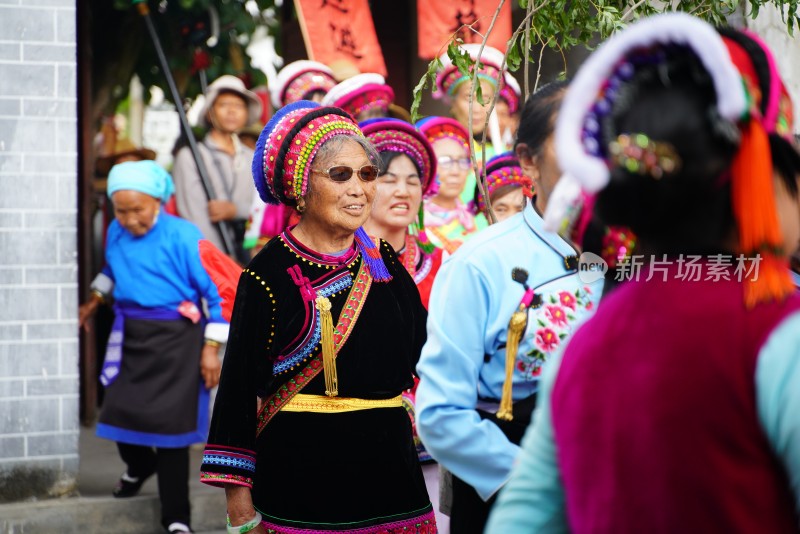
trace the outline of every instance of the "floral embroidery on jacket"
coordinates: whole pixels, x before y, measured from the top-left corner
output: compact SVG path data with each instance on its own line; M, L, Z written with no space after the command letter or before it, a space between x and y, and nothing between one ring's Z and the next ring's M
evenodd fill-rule
M536 309L529 310L528 325L526 335L532 337L534 347L526 353L521 351L518 356L516 367L518 373L522 375L524 380L532 380L538 378L541 373L543 363L554 351L558 350L565 339L572 331L578 319L593 308L593 300L589 297L592 293L589 287L585 286L572 291L563 290L543 295L543 305Z

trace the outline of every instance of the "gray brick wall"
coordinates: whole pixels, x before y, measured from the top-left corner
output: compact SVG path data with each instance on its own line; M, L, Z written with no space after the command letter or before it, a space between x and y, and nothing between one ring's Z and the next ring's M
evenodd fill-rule
M74 491L78 461L78 415L77 242L77 170L76 39L75 0L0 0L0 187L0 370L0 502L33 497L54 496Z

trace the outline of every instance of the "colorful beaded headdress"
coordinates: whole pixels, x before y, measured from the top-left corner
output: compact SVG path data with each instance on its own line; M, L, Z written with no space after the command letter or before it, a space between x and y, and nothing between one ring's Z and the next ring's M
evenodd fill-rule
M462 74L446 53L439 58L443 65L436 79L436 89L433 94L434 98L448 100L455 94L459 86L464 82L471 80L471 75ZM504 54L492 47L486 45L481 53L479 69L477 75L478 80L485 80L491 84L497 89L500 78L500 72ZM465 44L460 46L461 50L466 51L474 62L479 60L480 44Z
M394 90L386 84L383 76L373 73L363 73L341 82L332 88L323 99L322 104L324 105L342 108L354 117L364 112L372 110L379 109L384 116L388 113L389 106L394 100Z
M336 85L332 70L324 64L315 61L299 60L286 65L278 74L275 84L271 91L271 99L273 106L277 109L294 102L306 99L312 92L319 91L326 93Z
M252 168L255 185L262 200L269 204L283 204L294 207L297 199L306 194L312 162L319 148L332 137L341 136L363 137L363 133L348 115L341 109L321 106L311 101L299 101L279 109L265 127L256 144ZM389 281L392 277L383 262L379 249L363 228L359 227L355 233L355 242L373 278L377 281Z
M577 184L579 193L593 194L605 187L609 180L611 168L622 162L611 156L611 143L616 140L601 126L611 110L621 87L631 79L638 69L665 61L669 54L681 49L695 56L711 77L717 97L713 110L720 133L740 144L731 167L731 203L739 232L739 253L749 258L761 255L758 276L748 280L744 287L744 301L748 305L784 297L793 289L784 262L774 252L781 242L773 193L769 143L766 129L759 117L753 117L746 87L725 42L711 26L686 14L673 13L651 17L638 22L608 41L583 64L565 98L556 125L556 149L559 163L567 178L564 184L559 183L556 189L573 189L572 195L554 193L551 201L560 195L559 206L549 206L545 218L549 227L557 227L568 206L576 201L574 189ZM641 155L651 153L657 158L670 151L657 151L658 141L648 140ZM652 173L652 166L644 171L627 171L647 175L642 179L660 179L663 172ZM626 154L623 158L625 165L634 154Z
M520 109L521 93L521 89L516 79L507 72L504 74L504 83L500 90L499 97L505 101L509 108L509 113L512 114L516 113Z
M256 188L262 200L270 204L283 204L294 207L297 199L305 195L312 162L319 148L331 137L343 135L348 136L364 136L355 122L341 109L321 106L311 101L299 101L284 107L277 111L264 128L257 141L252 167L252 171Z
M712 77L717 96L717 111L722 118L735 123L746 110L746 103L739 76L720 37L710 25L685 13L669 13L640 20L604 43L584 62L566 94L556 122L555 145L559 162L564 173L574 176L589 193L594 193L605 187L609 180L610 172L605 143L600 134L600 120L609 114L621 86L632 78L638 66L659 62L658 49L676 45L690 48ZM654 53L638 54L649 49Z
M431 116L418 121L415 126L428 140L432 144L441 139L451 139L461 144L468 154L472 151L469 140L469 132L462 124L455 120L447 117Z
M404 121L393 119L378 118L365 121L360 124L363 132L379 152L396 152L404 154L410 158L415 164L420 173L423 199L430 194L435 184L437 161L435 153L428 139L412 125ZM418 245L426 252L432 252L433 247L424 230L424 216L423 203L420 203L416 220L410 232L416 237Z
M532 190L533 184L531 178L525 175L515 155L511 152L506 152L493 157L487 162L486 171L486 185L488 192L490 198L498 188L509 185L516 185L522 188L523 194L528 198L532 198ZM486 203L479 189L476 195L476 201L478 209L483 213L486 209Z
M368 120L359 124L365 136L375 147L379 153L386 152L396 152L404 154L410 158L415 164L420 173L423 195L425 195L433 183L436 172L436 157L432 147L427 138L412 125L406 122L396 119L378 118Z

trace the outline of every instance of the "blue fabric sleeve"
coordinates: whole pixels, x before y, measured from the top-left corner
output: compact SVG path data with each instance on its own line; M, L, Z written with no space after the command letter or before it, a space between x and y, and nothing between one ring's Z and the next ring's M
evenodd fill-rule
M501 532L505 534L540 533L557 533L568 532L564 503L563 489L557 466L557 459L550 410L550 396L561 360L560 355L556 355L547 362L543 370L537 407L532 422L523 439L520 453L509 481L499 494L498 500L492 510L485 532L490 533Z
M424 445L434 458L455 475L474 487L483 500L488 500L507 480L519 447L509 441L497 425L487 420L481 420L475 409L478 398L478 379L484 356L485 335L491 306L492 289L482 273L467 261L447 261L438 274L433 285L427 326L428 336L417 369L420 380L416 396L417 428Z
M756 399L759 418L774 451L786 470L795 499L796 508L800 513L800 312L795 312L782 321L778 327L772 332L760 352L756 370Z

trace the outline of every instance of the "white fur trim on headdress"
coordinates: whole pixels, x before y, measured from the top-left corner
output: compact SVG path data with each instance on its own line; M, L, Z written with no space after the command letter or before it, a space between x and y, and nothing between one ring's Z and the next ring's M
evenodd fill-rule
M489 46L485 46L481 56L483 64L484 63L490 64L499 70L503 62L504 54L494 47ZM459 48L469 54L472 60L477 61L481 45L473 43L459 45ZM453 64L446 52L439 58L445 68Z
M668 13L643 19L611 38L584 62L568 90L558 116L555 131L555 143L558 160L563 171L574 176L588 192L593 193L605 187L609 179L609 172L606 162L586 152L581 137L585 117L595 102L603 84L610 76L621 59L634 49L660 44L675 43L691 47L712 77L717 95L717 106L721 117L734 121L740 118L746 109L745 93L738 73L719 34L708 24L685 13Z
M336 102L350 94L358 91L361 87L372 84L381 85L385 85L385 80L382 75L375 73L362 73L345 80L336 85L326 94L321 103L324 106L334 106Z
M316 61L306 60L298 60L287 65L278 73L275 84L270 91L272 104L277 109L283 106L283 104L281 96L287 85L301 74L307 72L320 72L329 75L332 79L334 76L333 72L329 67L322 63Z
M544 215L544 230L559 233L563 236L568 235L567 229L572 225L580 214L575 212L580 210L582 197L582 193L581 184L573 175L565 174L560 177L547 202Z

